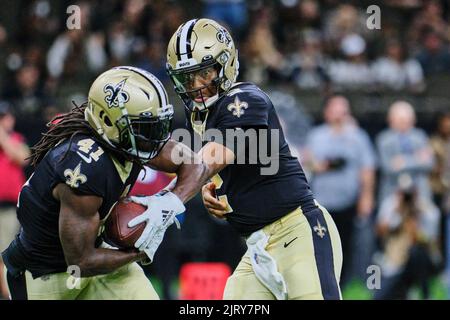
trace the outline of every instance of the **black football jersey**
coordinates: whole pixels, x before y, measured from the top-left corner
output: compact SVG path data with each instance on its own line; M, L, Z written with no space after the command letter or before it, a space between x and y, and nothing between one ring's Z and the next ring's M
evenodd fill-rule
M217 188L216 193L218 198L229 202L227 220L241 235L246 236L277 220L300 206L304 211L315 207L314 199L303 170L297 158L292 156L288 145L284 137L280 123L274 107L268 96L253 83L238 83L202 115L198 112L192 112L186 109L187 126L190 131L201 136L203 145L210 141L222 143L235 152L236 157L235 163L227 166L217 175L212 179L215 183ZM236 138L229 138L228 132L237 130L246 133L251 129L256 133L256 140L246 139L244 146L238 144ZM269 154L272 161L278 161L278 171L268 174L261 170L270 166L260 155ZM271 147L254 152L261 143ZM222 139L217 139L217 131L222 132ZM271 136L272 130L278 131L277 135ZM277 144L273 145L271 140L276 139Z
M59 218L60 204L52 195L52 191L57 184L65 183L72 188L75 193L82 195L94 195L102 198L103 202L99 210L100 219L104 220L120 197L126 195L136 180L139 172L138 166L126 161L120 161L106 153L97 142L87 135L75 135L69 148L69 140L64 141L49 151L38 165L34 173L22 188L19 198L17 210L17 215L21 225L21 230L16 240L16 250L22 251L10 254L18 267L31 271L34 277L60 272L66 272L67 268L59 236Z

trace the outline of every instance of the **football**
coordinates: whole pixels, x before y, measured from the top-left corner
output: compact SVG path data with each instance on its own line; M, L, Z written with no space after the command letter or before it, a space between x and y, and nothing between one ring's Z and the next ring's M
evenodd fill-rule
M129 220L130 221L145 211L146 207L131 201L129 198L124 198L115 205L105 223L105 229L104 234L106 242L120 249L127 249L134 248L134 245L144 230L146 223L142 223L132 228L128 227Z

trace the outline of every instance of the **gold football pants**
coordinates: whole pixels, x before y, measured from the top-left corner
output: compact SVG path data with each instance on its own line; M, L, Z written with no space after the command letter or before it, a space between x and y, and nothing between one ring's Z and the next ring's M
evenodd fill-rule
M25 271L25 277L26 296L30 300L129 300L158 300L159 298L156 292L140 266L136 263L131 263L120 268L111 273L92 277L80 278L78 283L67 273L60 273L47 275L34 279L29 271Z
M319 207L305 214L299 208L271 224L263 228L264 233L269 237L265 250L276 262L277 269L284 279L287 289L287 299L342 299L339 284L342 263L342 252L340 238L333 219L325 208ZM276 298L269 289L259 281L254 272L248 250L228 280L224 292L224 300L271 300Z

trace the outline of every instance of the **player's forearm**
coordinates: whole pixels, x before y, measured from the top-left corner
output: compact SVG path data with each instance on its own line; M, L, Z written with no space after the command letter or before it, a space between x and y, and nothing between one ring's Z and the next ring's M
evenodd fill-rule
M107 274L125 265L133 262L142 260L146 257L144 252L128 251L123 251L103 248L94 249L90 254L89 254L79 259L73 259L73 261L66 261L70 265L75 265L79 267L82 277L88 277L103 274Z
M177 179L175 185L171 191L178 196L183 203L185 203L193 197L200 191L202 186L207 182L211 175L210 171L206 165L202 163L198 164L184 164L180 166L177 175Z

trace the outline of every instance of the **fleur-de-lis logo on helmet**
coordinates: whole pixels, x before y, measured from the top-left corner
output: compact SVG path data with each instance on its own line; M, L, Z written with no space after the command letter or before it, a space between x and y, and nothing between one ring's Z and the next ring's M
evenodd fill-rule
M113 84L109 84L105 85L104 89L103 89L106 95L105 97L105 101L108 105L109 108L116 107L120 106L119 105L119 97L121 98L123 103L127 102L129 99L129 95L125 90L124 92L123 88L127 79L125 79L114 85Z
M224 43L228 46L230 46L230 44L232 41L232 39L230 35L226 29L220 28L217 33L216 36L218 41L222 43Z
M64 176L66 177L66 184L67 184L72 188L78 188L80 184L82 184L86 182L87 181L87 177L83 174L81 172L81 161L75 168L74 170L68 169L67 168L64 172Z

